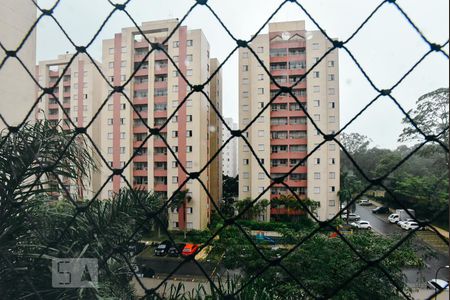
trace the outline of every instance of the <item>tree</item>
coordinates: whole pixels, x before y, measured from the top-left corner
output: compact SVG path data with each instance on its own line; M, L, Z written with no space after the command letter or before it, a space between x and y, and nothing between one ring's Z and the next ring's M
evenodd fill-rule
M359 153L361 153L366 152L371 141L367 136L357 133L342 133L340 136L341 142L345 149L352 155Z
M433 135L437 136L445 130L449 128L449 88L440 88L436 90L423 95L417 99L415 109L408 111L409 115L419 128L427 135ZM422 141L423 137L405 116L402 121L405 127L400 135L398 140L401 142L412 141ZM445 134L438 136L439 140L448 146L448 130Z
M187 228L186 223L186 203L191 201L192 197L190 196L189 189L183 189L185 190L181 190L177 191L170 205L171 208L174 209L176 208L178 211L178 217L180 228L184 230L184 237L186 240L186 232Z
M254 204L250 204L253 202L250 198L245 198L245 199L237 201L235 203L237 209L239 214L248 206L251 206L242 214L242 219L250 220L255 219L261 215L265 212L270 203L267 199L263 199L258 201Z
M223 197L224 199L233 198L237 198L238 196L238 188L239 176L234 177L230 177L226 175L223 175Z

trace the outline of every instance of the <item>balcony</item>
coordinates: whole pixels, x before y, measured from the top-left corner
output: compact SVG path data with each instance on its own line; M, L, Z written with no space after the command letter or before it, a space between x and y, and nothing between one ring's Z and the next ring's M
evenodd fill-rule
M160 75L167 74L168 72L168 65L164 65L160 66L156 66L154 72L155 75Z
M292 188L297 187L307 187L307 180L290 180L288 176L283 182ZM280 184L274 184L273 187L284 187L284 185Z
M139 119L139 116L142 117L140 118L147 119L148 117L148 111L139 111L139 115L138 114L137 112L133 110L133 119Z
M302 138L294 139L293 138L279 139L271 138L270 143L270 145L307 145L307 140L306 138Z
M282 166L270 167L270 173L287 173L291 171L294 167L295 166L288 166L286 165ZM307 167L305 166L300 166L296 168L295 167L295 172L298 173L307 173Z
M133 171L133 176L147 176L148 174L148 170L144 169L141 170L135 169Z
M146 126L142 125L136 125L138 126L133 126L133 133L148 133L148 128Z
M284 125L270 125L271 131L280 131L293 130L306 131L307 129L307 124L288 124Z
M159 168L161 169L154 169L154 176L163 177L167 177L167 169Z
M133 184L133 188L136 189L141 190L148 191L148 185L146 184Z
M165 81L156 81L154 82L154 86L155 90L157 88L167 88L167 80Z
M284 207L281 207L277 208L271 208L270 211L271 215L303 215L306 213L302 210L300 210L289 208ZM272 195L275 196L270 198L274 198L278 196L276 195Z
M148 103L148 98L133 98L133 104L138 105L147 105Z
M292 111L288 110L273 110L270 112L270 116L273 117L304 117L306 116L304 112L301 110L296 110Z
M153 157L154 162L167 162L167 154L154 154Z
M144 68L141 67L136 73L135 76L148 76L148 69Z
M142 83L134 83L134 87L133 85L134 90L146 90L144 91L148 90L148 82L144 82Z
M154 111L154 118L167 118L167 111L165 110L157 110L159 111Z
M153 147L167 147L165 143L164 143L162 139L154 139L153 145L155 146Z
M143 154L145 155L138 155L133 158L133 162L148 162L148 159L147 154Z
M155 182L154 187L154 191L161 192L167 192L167 184L159 183Z

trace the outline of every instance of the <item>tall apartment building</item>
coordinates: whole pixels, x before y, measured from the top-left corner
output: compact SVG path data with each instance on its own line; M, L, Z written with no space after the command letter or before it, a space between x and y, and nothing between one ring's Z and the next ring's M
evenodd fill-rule
M130 83L126 85L124 91L132 101L132 106L123 95L116 93L112 95L102 113L103 132L101 145L109 166L103 166L102 175L102 182L108 181L101 194L101 198L107 198L128 185L120 176L114 176L109 180L110 168L120 169L126 166L122 174L133 187L158 193L168 199L189 176L183 170L167 147L162 138L156 135L146 139L150 132L145 124L152 128L160 128L160 134L167 142L188 173L200 171L214 152L217 131L213 133L212 128L217 128L208 102L202 93L196 91L187 97L190 92L189 86L163 51L155 51L145 58L151 46L136 28L124 28L113 37L103 41L103 67L108 80L115 86L120 86L137 70ZM190 83L197 85L204 84L218 61L210 60L208 41L200 29L188 30L187 26L180 26L168 41L164 42L178 24L178 19L144 22L140 27L148 40L162 45ZM197 180L189 180L182 190L188 188L190 196L185 208L169 210L169 229L203 229L209 224L211 204L206 192ZM198 176L212 192L213 197L219 198L220 190L216 191L219 184L213 164ZM220 74L202 89L211 99L213 103L221 103ZM186 97L188 98L173 117L169 119ZM113 90L106 86L104 92L105 97ZM129 162L134 153L134 158Z
M323 139L302 110L300 105L289 94L283 94L277 97L245 134L266 170L275 178L286 174L320 143ZM283 86L290 86L300 78L332 45L320 31L306 31L304 21L269 23L269 33L257 36L250 44L277 82ZM319 219L324 220L332 217L339 211L339 206L337 193L339 188L339 149L334 142L327 142L315 152L290 175L284 181L301 197L307 197L321 204L317 212ZM338 72L338 54L336 50L330 53L304 80L294 87L293 92L323 132L327 134L336 132L339 128L339 95ZM252 120L279 90L249 50L241 48L239 52L240 106L240 118L239 123L241 130ZM240 138L239 145L239 198L256 198L271 182L247 147ZM262 198L271 199L289 191L280 184L275 184ZM269 211L263 219L269 218Z
M66 70L74 54L59 55L57 59L38 62L40 63L35 67L36 77L41 85L45 87L55 87L54 92L56 98L52 95L44 95L39 101L35 108L34 115L37 120L47 119L52 123L61 125L63 129L74 129L74 125L77 127L86 127L91 121L101 105L101 89L99 89L103 80L92 62L87 55L83 54L77 55ZM92 170L92 179L84 187L76 182L67 182L67 187L74 199L90 199L94 196L101 184L99 176ZM94 121L88 128L86 132L92 139L98 148L100 144L101 125L99 116ZM87 144L91 148L94 158L98 160L97 154L94 150L90 141L86 138ZM35 100L43 91L37 89L37 95L34 95ZM72 120L73 124L69 121L68 116ZM95 63L100 66L101 64L97 62Z
M232 177L236 177L238 173L237 166L238 162L237 161L238 158L237 153L237 146L238 142L236 138L234 138L223 148L222 159L222 166L223 174ZM231 132L223 125L222 130L222 144L226 142L231 136ZM232 118L225 118L225 121L229 127L233 130L237 130L238 128L237 123L234 122Z
M36 85L24 68L15 57L9 57L0 69L0 114L10 126L17 126L24 120L27 114L36 100L35 93L35 89ZM2 0L0 3L0 41L3 47L11 51L15 51L20 44L35 21L37 13L37 8L31 1L25 0ZM25 42L23 46L17 53L17 55L32 74L36 63L36 31L34 30ZM0 51L0 61L3 61L6 55L4 51ZM0 119L0 132L7 125ZM32 117L28 119L32 121Z

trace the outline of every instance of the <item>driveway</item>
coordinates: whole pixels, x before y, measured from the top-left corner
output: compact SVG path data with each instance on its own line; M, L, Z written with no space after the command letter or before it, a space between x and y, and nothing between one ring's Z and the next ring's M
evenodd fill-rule
M404 269L404 274L406 275L408 284L412 287L416 287L423 286L424 282L435 277L435 273L438 268L449 264L449 260L448 253L430 249L435 257L430 257L425 260L426 266L420 273L417 269ZM397 234L404 235L408 233L395 224L390 224L387 219L387 214L383 215L373 214L371 210L376 206L364 206L356 205L356 209L355 213L361 216L361 220L365 220L371 223L373 230L383 235L390 235ZM442 269L439 273L438 278L449 280L449 273ZM414 240L425 245L426 244L417 239ZM420 256L425 253L419 253Z

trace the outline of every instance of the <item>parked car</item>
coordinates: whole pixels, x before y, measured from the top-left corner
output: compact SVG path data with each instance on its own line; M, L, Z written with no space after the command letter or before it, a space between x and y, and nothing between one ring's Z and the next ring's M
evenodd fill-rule
M349 215L348 213L348 217L349 221L356 221L360 220L360 216L356 214L352 213L350 213ZM342 219L346 220L347 219L347 214L341 214Z
M370 231L371 227L370 222L366 221L360 220L362 221L357 221L350 224L353 227L360 229L369 229Z
M411 222L404 222L401 227L403 228L401 229L408 230L413 230L417 228L422 229L423 229L418 223L414 221L409 221Z
M400 220L400 216L399 215L394 213L394 214L389 215L388 219L390 223L394 223L393 224L398 222Z
M195 253L198 249L198 245L190 243L186 244L182 251L182 255L185 256L189 256Z
M387 213L389 212L389 208L385 206L379 206L381 207L376 207L376 208L372 210L372 213L378 214L382 214Z
M168 256L175 257L179 256L179 255L183 250L186 244L184 243L177 243L175 247L175 245L169 248L168 252Z
M407 220L398 221L397 224L398 226L402 227L403 224L407 222L412 222L416 220L413 219L405 219Z
M362 199L359 201L359 205L362 206L370 206L373 204L367 199Z
M161 243L155 248L154 253L157 256L165 256L168 252L169 249L172 245L173 244L169 241L164 241Z
M441 290L445 289L449 289L449 284L447 281L440 279L432 279L428 281L427 282L427 288L430 289Z

